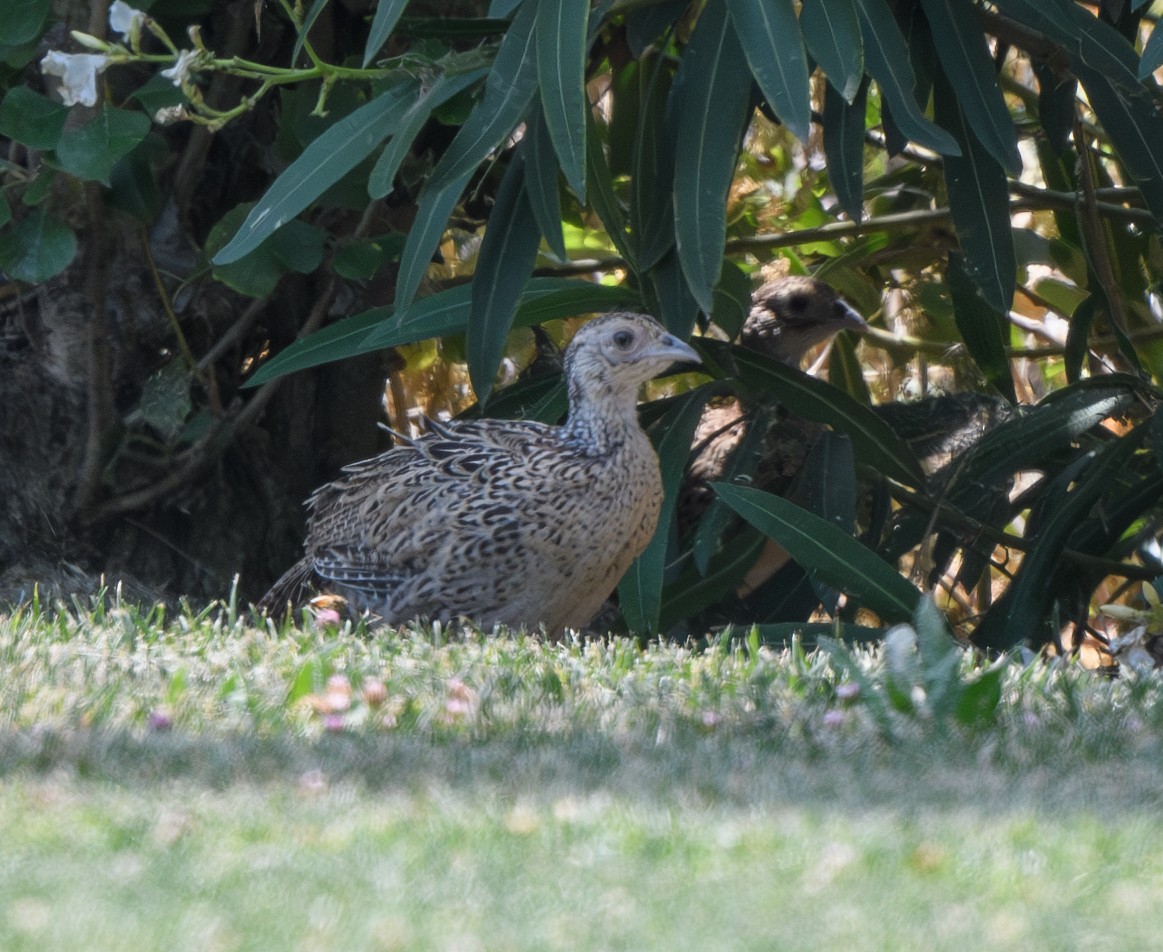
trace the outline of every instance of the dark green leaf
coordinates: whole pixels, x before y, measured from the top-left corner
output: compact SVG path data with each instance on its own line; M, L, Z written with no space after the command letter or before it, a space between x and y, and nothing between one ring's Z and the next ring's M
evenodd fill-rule
M291 56L291 63L297 61L312 28L318 17L327 4L329 0L315 0L296 30L297 36Z
M983 299L974 283L965 272L960 256L952 252L949 257L946 278L952 299L956 323L970 354L991 384L1011 402L1016 402L1013 378L1005 348L1008 325L1004 318Z
M56 148L56 156L62 169L83 180L97 180L108 187L113 165L145 138L150 128L150 120L139 112L123 110L106 105L101 108L85 126L66 130L61 136Z
M864 73L863 42L858 15L852 0L804 0L800 23L807 48L826 74L829 82L845 101L851 102L856 95Z
M1161 66L1163 66L1163 32L1156 21L1149 38L1144 46L1138 70L1138 78L1145 80Z
M183 104L188 100L180 88L175 86L169 79L158 74L151 77L148 81L133 92L130 98L138 102L147 114L152 117L162 108Z
M77 245L75 235L67 225L38 208L21 221L0 231L0 268L9 278L33 284L41 283L63 271L75 257Z
M325 236L322 231L300 220L292 220L283 228L271 235L243 258L214 268L215 277L241 293L256 297L262 297L272 293L283 275L291 271L306 273L314 270L322 261ZM227 213L214 227L207 240L207 251L211 253L227 241L228 236L236 233L237 224L251 206L241 205Z
M754 530L734 534L727 546L706 570L690 569L677 581L667 585L663 592L659 630L666 633L684 620L691 618L735 591L748 569L754 565L766 542L766 538ZM733 516L721 500L715 499L717 503ZM702 634L693 630L691 634Z
M5 94L0 102L0 134L11 138L31 149L40 150L52 150L57 146L70 110L24 86L16 86Z
M984 726L994 722L1002 694L1002 687L1001 683L1003 670L1000 664L988 669L976 678L963 685L952 711L954 718L960 723L968 727Z
M1072 60L1072 67L1084 65L1126 88L1138 87L1139 59L1130 43L1111 25L1103 21L1072 0L998 0L997 5L1001 11L1036 29L1065 49Z
M751 71L773 111L798 139L805 142L810 132L811 102L807 60L797 18L792 0L728 0L730 15Z
M626 260L632 270L637 270L637 262L627 236L625 212L614 189L611 173L603 151L601 128L594 119L591 112L587 111L586 119L588 126L586 141L587 153L587 192L589 199L607 234L619 252Z
M946 155L944 163L949 205L966 263L966 271L981 290L989 306L999 313L1006 314L1011 306L1016 285L1016 262L1008 199L1008 183L1003 169L982 146L970 130L959 105L960 98L939 74L934 89L937 118L944 127L952 132L961 150L961 156Z
M345 242L337 248L332 262L337 274L352 280L368 280L387 262L399 256L404 244L404 235L397 233L390 233L379 237Z
M373 198L383 198L393 189L395 177L402 162L417 136L432 115L433 111L487 75L487 70L479 69L456 75L441 75L429 87L421 88L417 97L389 131L391 138L373 167L368 180L368 194Z
M942 154L959 155L960 148L948 132L928 120L918 103L914 93L916 80L910 60L909 49L891 12L883 0L856 0L861 24L866 69L877 83L884 101L890 107L892 118L903 135L914 142Z
M897 481L913 487L923 487L924 476L914 455L895 433L866 406L829 384L749 349L701 338L698 343L701 352L720 365L735 366L740 379L758 392L772 395L798 415L815 422L825 423L852 439L859 460Z
M535 109L528 123L524 148L525 168L525 186L529 201L539 228L553 254L561 261L568 260L561 224L561 206L558 185L559 164L540 109Z
M673 333L683 339L689 337L698 317L699 307L690 290L676 252L670 251L646 274L657 302L658 312L665 326Z
M736 339L749 313L751 305L751 279L746 272L731 260L726 260L719 281L714 290L714 304L713 315L714 323L726 333L729 339Z
M976 138L997 163L1015 175L1020 174L1023 165L1017 149L1015 130L997 80L994 64L972 0L920 0L930 24L932 39L939 55L940 69L955 91L957 102ZM958 141L963 151L966 143Z
M434 187L432 180L428 181L419 196L416 214L406 240L397 277L395 303L396 309L405 310L410 306L431 262L431 258L450 217L472 174L470 169L459 179Z
M589 107L585 89L586 28L590 0L537 0L537 14L535 27L537 72L544 120L566 178L581 203L585 203L586 117Z
M292 372L398 345L425 339L466 333L471 302L471 285L463 284L415 302L401 320L396 318L392 307L379 307L338 321L302 340L297 341L263 365L248 382L247 386L255 386ZM623 288L601 286L584 281L559 278L534 278L525 286L513 326L527 326L563 317L623 307L634 304L635 295Z
M1083 365L1089 350L1089 334L1098 309L1101 295L1091 294L1082 300L1071 314L1064 356L1064 366L1068 382L1073 383L1080 379Z
M373 18L365 47L362 64L365 68L374 60L387 40L407 4L408 0L377 0L376 12Z
M639 75L641 87L630 201L630 224L638 268L646 270L653 268L674 245L673 209L674 131L667 124L666 107L671 86L671 75L666 56L652 55L643 59Z
M486 82L484 95L433 170L428 185L437 190L472 173L484 159L508 137L521 120L536 90L537 84L536 52L534 46L535 3L524 3L519 9L503 39Z
M857 599L887 621L902 621L911 619L921 593L889 565L851 536L825 520L803 510L784 499L755 489L717 483L712 485L720 497L747 521L782 545L798 563L827 583Z
M713 306L713 292L721 269L725 244L726 200L736 164L741 137L750 115L750 79L736 33L728 22L725 4L712 4L704 9L685 51L671 95L678 113L677 141L683 144L675 153L674 194L675 231L680 263L694 298L708 314Z
M527 3L521 6L503 40L487 79L483 99L474 109L432 172L421 196L417 216L402 256L395 297L395 306L402 311L411 304L453 208L478 165L509 136L522 117L536 90L536 59L533 43L535 4Z
M6 0L6 10L0 17L0 45L16 47L20 46L36 39L39 35L51 8L51 0Z
M1157 223L1163 222L1163 122L1149 93L1141 86L1128 87L1114 83L1104 74L1081 63L1073 67L1086 91L1088 99L1128 171L1132 175Z
M190 395L190 373L180 360L173 360L148 378L143 385L140 406L142 417L167 440L172 440L180 433L192 407Z
M770 415L761 409L754 411L740 441L727 458L721 470L721 481L732 484L747 483L753 478L761 458L761 450L769 433L771 422ZM704 576L709 569L713 558L719 550L724 532L734 517L732 512L722 500L716 497L710 504L699 520L691 547L695 568Z
M522 291L532 272L540 237L524 186L525 179L523 162L518 158L511 163L501 183L484 235L472 284L470 313L467 334L467 361L472 385L479 401L487 403Z
M1050 580L1061 563L1062 550L1071 534L1137 448L1140 435L1133 431L1129 435L1111 443L1099 453L1070 493L1067 502L1057 505L1035 538L1033 548L1026 553L1016 576L1001 598L993 605L974 634L974 642L981 647L1004 650L1027 641L1040 644L1046 640L1045 617L1054 595Z
M711 390L705 385L685 394L676 401L659 425L652 429L664 487L664 498L656 531L649 545L630 567L618 586L621 609L628 626L634 632L652 634L658 631L666 552L677 495L689 453L692 438Z
M863 215L863 171L865 116L868 83L862 83L851 103L847 102L829 84L825 89L823 120L823 139L830 180L841 206L852 220L860 222Z
M407 112L419 89L418 81L410 80L388 90L326 129L276 180L260 201L256 204L236 235L213 259L215 265L224 265L239 260L302 211L370 154L389 135Z

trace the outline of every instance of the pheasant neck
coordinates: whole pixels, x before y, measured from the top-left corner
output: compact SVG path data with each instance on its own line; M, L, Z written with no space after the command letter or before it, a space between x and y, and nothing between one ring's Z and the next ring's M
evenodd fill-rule
M568 418L564 428L565 441L590 456L604 456L616 452L636 434L641 435L637 412L636 393L632 391L627 393L606 391L600 394L588 393L585 388L571 386Z

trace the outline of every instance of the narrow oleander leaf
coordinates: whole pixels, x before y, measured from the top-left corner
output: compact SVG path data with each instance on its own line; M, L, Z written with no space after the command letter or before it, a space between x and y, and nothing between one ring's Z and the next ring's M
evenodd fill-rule
M811 105L808 64L798 20L792 0L727 0L732 21L752 74L773 111L798 139L806 141L810 131Z
M421 191L417 203L417 211L402 251L396 287L395 307L402 312L410 306L421 284L453 210L474 172L470 168L457 178L435 186L430 178Z
M1163 65L1163 32L1157 21L1144 47L1140 61L1138 73L1138 79L1146 79Z
M585 57L589 0L538 0L535 32L537 74L544 120L567 181L573 189L581 203L585 204L586 114L589 107L585 90Z
M403 115L394 124L389 141L373 167L368 180L368 192L371 198L383 198L393 189L395 177L409 149L435 109L488 75L488 70L482 68L455 75L442 75L426 88L422 89Z
M291 63L297 61L304 45L316 20L329 1L330 0L314 0L297 31L297 36L291 57Z
M408 0L378 0L375 13L368 36L363 57L362 65L365 69L377 56L390 35L398 20L407 4Z
M1002 13L1036 29L1064 49L1072 60L1072 67L1083 63L1127 88L1138 86L1140 60L1130 42L1112 26L1072 0L998 0L997 5Z
M214 265L225 265L240 259L256 248L269 236L305 209L336 182L372 153L394 130L394 126L405 113L418 92L419 84L412 79L386 91L331 126L305 148L298 158L278 177L264 196L255 205L233 238L213 259Z
M398 311L405 312L413 300L454 207L475 170L512 132L522 118L536 90L536 59L533 47L535 4L525 3L519 9L502 41L487 79L483 95L431 173L421 193L417 215L402 254L394 304Z
M652 269L674 246L673 178L675 156L674 129L668 124L666 113L672 78L665 55L654 55L643 58L639 72L640 94L629 207L630 231L638 267L644 270Z
M872 410L833 386L749 349L701 338L697 345L709 361L709 366L733 367L744 384L763 394L773 396L804 418L829 425L852 439L857 459L899 482L918 488L924 486L924 476L919 463L910 449Z
M1008 325L1004 318L985 301L964 268L960 256L950 253L946 275L946 279L952 299L955 321L970 354L990 383L1012 403L1016 401L1013 377L1005 348Z
M535 108L528 122L524 146L525 168L525 186L531 207L539 229L554 256L561 261L567 260L568 256L565 246L561 220L562 216L560 196L558 188L558 175L560 168L541 110Z
M672 252L665 256L646 273L658 304L659 314L666 328L681 339L687 339L697 320L700 307L692 294L676 253Z
M804 0L800 22L807 48L827 76L829 82L845 101L851 102L857 93L864 73L863 39L859 20L853 0Z
M885 0L856 0L861 24L866 68L877 84L898 129L909 140L942 154L958 155L961 151L952 136L927 118L914 96L915 78L906 42Z
M538 87L534 31L536 4L525 2L518 10L501 43L486 82L484 94L480 103L474 108L431 174L429 185L438 188L473 172L487 156L511 134L523 117Z
M500 186L487 224L471 286L471 298L467 337L467 360L471 382L479 402L487 402L523 290L530 277L536 256L540 235L524 186L524 162L518 157L510 164Z
M1120 158L1142 193L1144 201L1158 222L1163 222L1163 119L1158 112L1151 94L1140 85L1132 87L1112 82L1106 74L1079 63L1074 68L1085 90L1089 101Z
M995 68L977 12L971 0L920 0L930 25L932 38L940 59L940 68L955 91L958 103L975 137L998 164L1014 175L1020 174L1022 165L1016 142L1016 133L998 82Z
M750 77L737 36L728 19L725 4L712 4L704 9L685 51L671 96L679 115L676 140L683 145L676 150L673 194L676 236L679 259L691 291L700 307L709 314L713 306L713 292L722 266L726 224L726 201L736 164L741 137L750 115Z
M961 98L939 74L934 87L936 114L943 127L951 131L961 150L961 156L945 156L944 167L950 209L965 259L966 271L982 292L988 305L999 313L1007 313L1011 306L1016 286L1017 266L1008 197L1008 184L1004 170L973 133L961 108Z
M862 83L856 96L849 103L829 84L825 89L823 120L823 140L830 181L842 208L853 221L861 222L863 214L863 183L865 116L868 83Z
M637 271L639 266L627 232L626 213L615 190L609 166L604 153L602 129L595 121L591 112L587 111L586 120L588 124L586 147L587 194L593 208L614 245L633 271Z
M664 497L655 534L644 552L635 560L618 586L620 605L627 624L632 631L647 634L657 633L661 608L666 552L679 488L690 451L691 441L705 405L711 394L710 385L704 385L681 396L651 431L659 459L664 491Z
M714 491L744 519L784 547L798 563L819 579L858 600L889 622L911 620L921 593L890 565L850 535L829 522L800 508L787 500L759 490L714 482Z
M1083 475L1075 482L1066 502L1056 506L1032 540L1032 548L1027 551L1016 576L1001 598L991 607L973 635L974 642L981 647L1003 651L1028 640L1040 644L1046 640L1046 616L1054 596L1053 577L1061 565L1062 552L1070 536L1129 460L1141 442L1141 433L1133 432L1113 442L1096 454Z
M416 301L401 321L396 320L393 307L379 307L340 320L291 345L261 366L245 385L256 386L293 372L399 345L426 339L466 333L471 303L471 285L465 284ZM603 286L575 279L535 277L524 287L513 325L521 327L570 316L636 306L638 296L626 288Z

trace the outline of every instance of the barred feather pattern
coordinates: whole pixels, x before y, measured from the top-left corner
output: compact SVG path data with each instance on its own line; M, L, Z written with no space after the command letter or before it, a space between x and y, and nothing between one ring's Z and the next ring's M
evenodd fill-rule
M278 581L260 605L275 612L316 586L345 597L352 608L392 624L419 617L445 621L464 616L484 626L544 627L552 636L587 623L655 532L662 494L657 457L639 423L636 408L638 387L677 361L698 361L696 353L647 316L622 313L592 320L577 333L564 358L571 407L567 424L559 428L529 421L472 420L433 425L427 435L345 468L343 476L312 494L305 557Z

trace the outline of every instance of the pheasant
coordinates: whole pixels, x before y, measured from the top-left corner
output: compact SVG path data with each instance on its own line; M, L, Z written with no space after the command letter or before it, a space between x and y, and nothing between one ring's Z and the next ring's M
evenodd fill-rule
M312 494L304 557L277 581L258 605L269 612L281 611L317 587L346 598L349 608L390 624L421 617L445 622L463 616L485 626L543 626L552 638L587 623L655 532L663 493L657 457L637 418L638 387L677 362L701 362L696 352L644 314L618 313L591 320L577 332L564 356L570 411L563 427L528 421L474 420L435 424L428 434L345 468L343 476Z
M767 283L754 294L752 307L740 333L741 344L796 367L812 347L829 339L843 329L862 330L868 327L863 317L846 303L829 285L807 276L786 276ZM738 451L751 424L751 414L737 399L707 407L696 430L693 454L678 505L680 529L684 532L696 523L713 498L709 483L723 478L732 455ZM779 421L776 447L757 447L766 478L758 480L764 488L783 492L803 463L803 457L814 438L816 427L797 417ZM795 453L779 452L789 446L799 448Z

